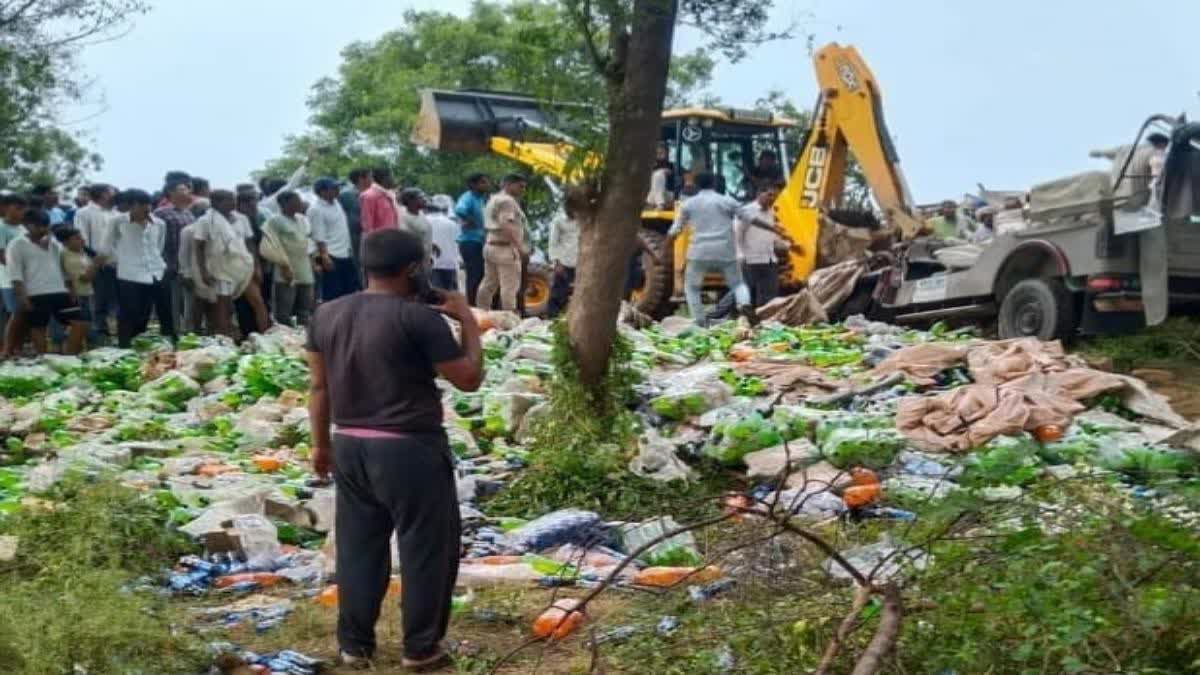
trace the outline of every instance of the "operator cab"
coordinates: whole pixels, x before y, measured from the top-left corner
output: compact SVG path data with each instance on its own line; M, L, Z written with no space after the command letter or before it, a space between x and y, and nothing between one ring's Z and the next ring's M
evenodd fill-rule
M732 108L718 109L688 108L664 111L660 139L671 168L671 178L668 187L674 199L693 194L695 175L704 171L712 172L717 176L718 190L740 201L751 200L756 192L756 180L774 179L785 180L791 166L784 134L786 130L797 126L795 121L765 111L745 110Z

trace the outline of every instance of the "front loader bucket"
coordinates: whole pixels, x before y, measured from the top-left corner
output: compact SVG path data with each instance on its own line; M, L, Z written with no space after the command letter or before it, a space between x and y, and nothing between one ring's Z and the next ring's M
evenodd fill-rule
M531 97L515 94L471 90L453 91L427 89L421 91L421 107L410 138L415 144L441 151L484 153L489 151L491 138L495 137L522 140L530 133L538 135L538 130L555 129L554 112L547 110L547 105Z

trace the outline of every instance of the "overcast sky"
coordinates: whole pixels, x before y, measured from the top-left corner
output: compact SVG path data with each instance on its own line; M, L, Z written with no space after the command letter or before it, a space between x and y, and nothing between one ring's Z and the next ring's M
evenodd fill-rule
M777 26L796 21L821 44L832 41L856 45L882 85L886 113L912 192L921 203L962 194L981 182L993 189L1022 189L1043 180L1102 166L1086 157L1089 149L1129 142L1146 115L1157 112L1197 114L1200 66L1195 50L1200 1L1165 0L1149 5L1121 0L1010 0L1006 3L944 0L775 0ZM284 135L305 129L309 88L319 77L336 74L341 48L354 40L370 40L400 23L405 8L464 12L470 0L358 0L345 8L309 0L160 0L125 39L88 48L81 62L97 83L104 103L68 113L94 140L106 163L98 178L122 186L157 187L166 169L183 169L209 178L215 186L232 186L279 152ZM815 100L815 83L804 38L757 47L744 63L719 66L712 90L729 104L748 105L770 89L780 89L805 107ZM694 36L683 34L680 47L694 45Z

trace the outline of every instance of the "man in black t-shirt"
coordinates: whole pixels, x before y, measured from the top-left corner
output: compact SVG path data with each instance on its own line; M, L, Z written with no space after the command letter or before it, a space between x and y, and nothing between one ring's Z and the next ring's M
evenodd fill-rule
M368 290L322 304L310 322L306 349L311 373L310 407L315 471L320 476L334 475L337 487L336 537L339 608L338 633L342 664L354 668L368 667L376 647L374 629L389 582L391 534L397 534L403 585L404 666L411 669L429 669L449 661L440 644L447 628L460 551L460 525L452 458L444 428L440 393L434 379L439 375L464 392L478 390L483 376L480 330L463 294L443 292L436 306L414 297L425 256L422 240L406 232L388 229L370 234L363 242L361 259L368 281ZM461 345L455 341L443 314L461 323Z

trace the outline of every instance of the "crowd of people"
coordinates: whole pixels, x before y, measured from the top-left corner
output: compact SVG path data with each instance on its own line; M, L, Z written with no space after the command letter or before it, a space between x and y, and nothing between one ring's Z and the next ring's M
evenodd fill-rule
M67 354L114 341L126 348L156 320L159 334L169 339L188 333L227 335L235 339L266 330L273 324L305 325L317 305L359 291L364 280L360 256L361 241L373 232L392 229L409 232L420 239L425 250L420 274L413 281L418 289L458 290L462 275L471 304L517 310L531 251L529 225L521 202L527 181L517 173L504 177L494 195L489 175L472 174L457 201L445 194L429 197L417 187L400 189L388 169L354 169L345 182L326 176L305 184L303 166L288 180L270 178L214 190L207 180L181 171L167 172L160 190L123 189L99 182L79 189L70 204L60 203L56 188L41 184L26 193L0 192L0 316L4 323L4 355L13 356L30 346L38 354L57 347Z

